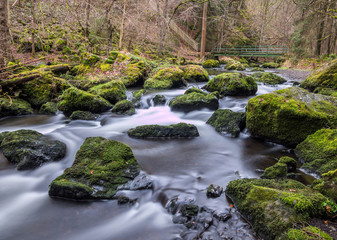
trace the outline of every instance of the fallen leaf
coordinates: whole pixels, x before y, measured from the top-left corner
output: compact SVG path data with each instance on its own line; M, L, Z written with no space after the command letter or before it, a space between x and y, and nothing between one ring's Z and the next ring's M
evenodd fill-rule
M328 221L324 221L325 225L326 224L330 223Z
M289 189L290 192L296 192L296 190L294 189Z
M90 170L90 174L93 174L93 170Z
M235 206L232 204L229 205L231 209L232 208Z

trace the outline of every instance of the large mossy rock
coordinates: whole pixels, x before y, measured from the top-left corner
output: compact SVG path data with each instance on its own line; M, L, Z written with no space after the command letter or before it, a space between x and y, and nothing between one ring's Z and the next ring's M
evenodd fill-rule
M242 63L238 61L234 60L230 61L228 61L225 68L228 70L244 71L246 68L245 64Z
M285 83L286 81L285 79L275 74L267 72L262 72L264 73L255 73L251 75L250 76L254 78L257 82L261 82L265 84L273 85Z
M178 123L180 124L175 124L167 126L153 125L147 125L139 126L128 131L128 135L131 137L140 138L181 138L198 137L199 133L197 129L194 125L190 124L182 123Z
M103 84L101 84L91 88L89 91L91 93L102 97L110 102L111 104L115 104L120 101L126 99L126 88L121 80L114 80Z
M24 115L33 114L33 110L31 106L26 100L10 98L6 96L0 98L0 117L11 116L17 116Z
M40 109L39 112L41 114L48 114L52 115L56 114L57 110L57 103L53 102L48 102L44 104L43 104Z
M232 137L238 137L241 131L245 128L246 115L247 114L243 113L234 112L228 109L217 109L213 114L208 120L207 123L214 127L217 132L223 133L223 132L231 134Z
M202 67L197 65L185 65L187 66L182 66L181 68L184 72L183 76L186 81L189 82L206 82L209 80L209 76L207 71Z
M263 175L262 173L261 178L266 179L281 179L286 178L290 175L296 173L297 161L294 159L290 157L281 157L277 163L265 169Z
M97 119L99 115L98 114L94 114L88 111L82 111L79 110L75 111L71 114L69 118L72 120L95 120Z
M264 63L262 64L262 68L279 68L280 66L280 64L275 62L267 62L269 63Z
M165 89L178 88L186 85L184 81L184 71L183 71L177 67L166 67L159 70L150 78L145 81L144 86L145 89Z
M315 180L313 184L313 189L314 189L320 192L324 195L331 199L337 203L337 168L336 170L330 171L322 175L322 178L320 179Z
M284 235L280 236L277 240L333 240L333 238L326 233L324 232L320 229L316 227L312 226L308 225L310 226L304 227L301 229L295 229L293 228L288 230Z
M218 67L220 66L220 62L218 60L210 59L205 61L202 63L202 66L205 68L213 68Z
M123 100L114 105L114 106L111 111L114 113L125 115L131 115L135 114L135 108L132 102L131 102L127 100Z
M294 226L294 224L304 223L313 217L320 217L326 215L326 210L322 205L327 201L326 197L299 182L292 180L283 180L253 179L238 179L230 182L226 189L226 194L234 201L235 205L239 211L253 226L255 231L264 239L276 239Z
M136 62L132 62L126 65L125 69L122 72L123 76L124 75L121 79L121 80L126 87L131 87L143 84L146 76L146 66L144 62L143 61L140 61Z
M69 89L68 89L62 94L60 98L61 100L58 104L58 108L61 112L62 110L66 116L70 116L74 111L78 110L85 111L89 111L95 113L99 113L111 108L112 105L106 100L103 98L84 91L75 88L71 88Z
M211 92L218 91L221 95L232 96L247 96L254 95L257 91L257 84L253 78L249 76L247 76L241 73L223 73L219 75L218 75L212 79L208 82L205 88L209 91Z
M10 162L17 165L17 170L24 170L37 168L43 164L48 162L57 161L61 159L65 156L66 150L66 145L60 141L54 140L36 131L30 130L17 130L19 131L10 132L5 135L0 146L2 150L4 155L8 160Z
M49 194L52 197L64 198L77 200L100 199L109 199L113 198L117 191L117 188L122 185L135 178L139 173L139 166L130 147L120 142L99 137L88 137L85 141L77 153L73 165L65 170L63 174L55 179L50 185Z
M321 174L337 169L337 129L321 129L313 134L308 136L304 141L297 145L295 152L297 156L303 163L302 168Z
M329 88L337 90L337 59L316 70L306 79L302 82L300 86L307 89L311 91L315 91L316 88Z
M219 105L218 99L214 93L210 94L197 92L191 91L193 92L188 92L186 91L184 95L179 96L173 99L169 104L169 107L170 105L172 111L188 112L196 110L200 110L204 108L207 108L211 110L215 110L218 109Z
M302 88L293 87L258 96L249 100L247 107L247 117L246 124L249 131L254 136L291 146L295 146L301 142L309 135L320 129L328 127L337 127L337 115L335 114L337 110L337 98L310 93Z

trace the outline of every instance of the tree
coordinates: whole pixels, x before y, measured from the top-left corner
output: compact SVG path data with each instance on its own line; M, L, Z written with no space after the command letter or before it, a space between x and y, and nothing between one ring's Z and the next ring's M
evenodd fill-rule
M13 59L13 57L11 49L11 40L9 26L9 15L8 0L0 0L0 67L4 67L7 63Z

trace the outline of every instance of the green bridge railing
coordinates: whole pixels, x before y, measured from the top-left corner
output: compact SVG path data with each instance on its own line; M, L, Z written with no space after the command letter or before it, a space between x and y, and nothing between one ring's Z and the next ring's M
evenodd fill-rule
M232 56L253 57L277 57L285 55L288 51L288 48L285 46L229 46L224 47L220 46L218 46L213 49L211 53L215 56Z

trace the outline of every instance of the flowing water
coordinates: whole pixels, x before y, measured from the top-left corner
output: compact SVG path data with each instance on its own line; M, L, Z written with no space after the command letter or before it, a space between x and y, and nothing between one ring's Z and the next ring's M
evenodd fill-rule
M168 106L153 107L151 99L157 94L165 95L168 100L184 93L185 89L156 92L143 96L141 107L134 116L118 116L108 112L102 115L95 121L69 121L61 112L55 116L38 115L0 119L0 132L22 129L32 129L67 143L67 155L63 160L45 165L33 171L17 171L0 153L0 239L23 239L27 240L46 239L80 240L91 239L99 240L160 239L175 239L184 229L183 225L173 224L172 217L165 208L169 200L177 198L188 201L193 201L200 206L205 206L218 211L231 211L233 216L227 223L223 230L230 239L256 239L251 227L230 207L230 203L223 193L218 199L206 199L206 189L211 184L216 184L225 188L229 181L243 177L258 177L262 169L276 162L275 158L285 155L291 155L291 151L283 146L257 140L250 137L249 133L244 132L236 139L218 133L206 123L212 112L208 110L190 112L188 114L172 112ZM119 206L115 200L92 202L80 202L52 199L48 196L48 186L53 179L62 174L64 169L71 166L77 151L86 138L91 136L101 136L126 143L131 147L142 169L150 176L154 183L154 189L125 193L138 198L137 204ZM175 140L154 140L132 139L127 136L127 130L140 125L151 124L169 125L181 122L190 123L197 126L201 137L193 139ZM220 100L220 108L243 112L249 97L226 97ZM286 84L274 86L259 85L258 95L287 87L292 86L291 78ZM200 87L205 84L191 84Z

